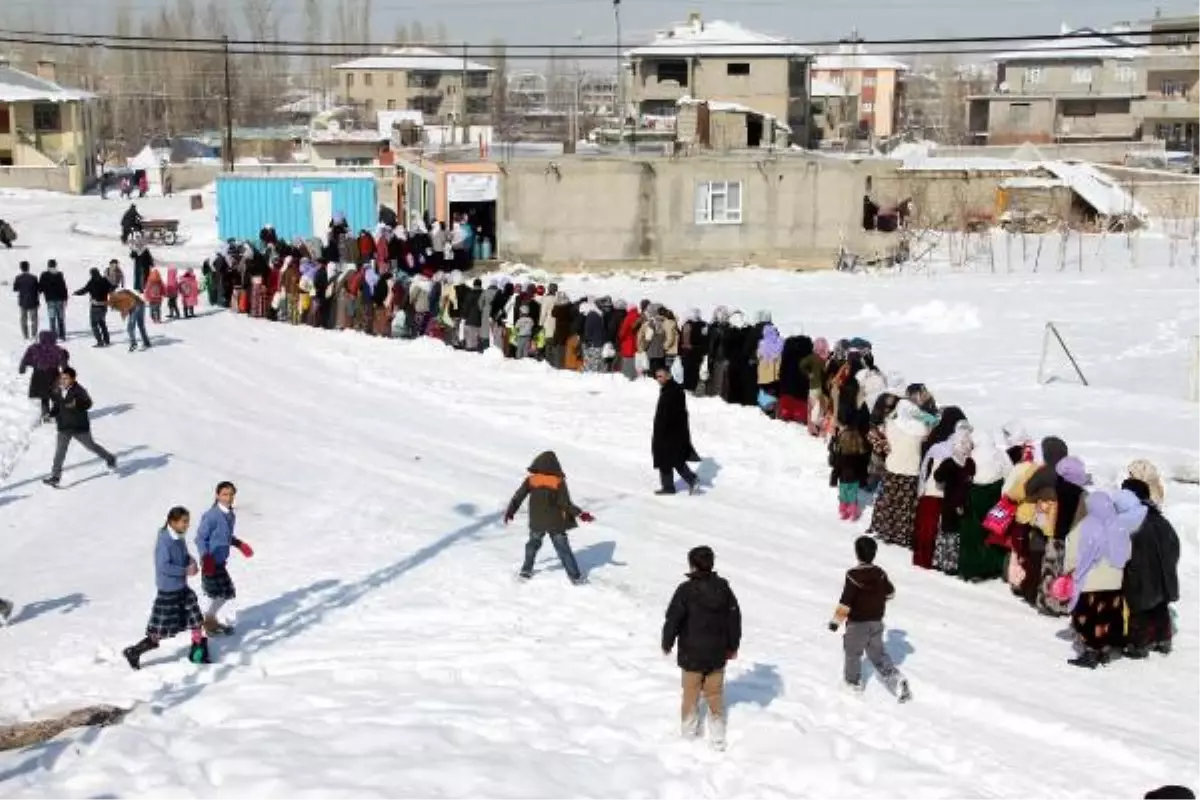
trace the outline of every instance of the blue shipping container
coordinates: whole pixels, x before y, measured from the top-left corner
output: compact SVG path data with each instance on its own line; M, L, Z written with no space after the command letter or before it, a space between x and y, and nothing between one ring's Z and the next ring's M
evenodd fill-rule
M335 211L343 213L352 233L365 229L373 231L378 220L377 185L374 176L319 174L308 175L221 175L216 180L216 207L219 237L223 240L234 239L255 241L264 225L271 225L282 239L317 237L323 238Z

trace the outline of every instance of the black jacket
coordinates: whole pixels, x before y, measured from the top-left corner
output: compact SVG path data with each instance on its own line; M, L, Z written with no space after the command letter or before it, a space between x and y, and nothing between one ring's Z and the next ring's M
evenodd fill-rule
M599 311L592 311L584 317L582 342L584 346L592 348L602 348L606 341L606 329L603 318Z
M553 451L545 451L537 456L528 468L529 474L513 496L506 510L506 519L513 518L527 497L530 502L529 513L530 531L553 534L567 532L577 526L576 518L583 512L572 503L563 472L556 455Z
M74 383L65 393L57 387L51 395L51 416L56 419L58 431L66 433L85 433L90 431L90 422L88 412L92 405L92 401L86 390L78 383Z
M482 305L483 289L471 287L464 298L460 300L461 305L460 310L464 317L466 326L480 329L483 325L483 310Z
M13 291L17 294L19 307L23 310L37 309L40 305L39 298L39 283L37 277L26 271L17 275L12 284Z
M1179 600L1178 565L1180 554L1179 539L1173 527L1157 509L1150 507L1142 525L1131 539L1132 548L1130 558L1125 567L1123 585L1123 594L1131 612L1138 613L1149 611L1164 603L1175 602Z
M39 288L42 294L48 302L64 302L68 300L69 296L68 288L63 274L57 270L46 270L40 276L38 282Z
M93 303L99 305L103 305L107 303L107 299L113 288L106 278L100 274L98 270L94 269L87 283L82 287L74 292L73 294L77 296L88 295Z
M848 620L852 622L877 622L883 619L887 601L891 599L895 591L885 571L874 564L860 564L847 571L844 585L839 604L840 608L845 610Z
M673 380L669 380L662 386L653 423L653 430L651 447L654 467L658 469L674 468L687 462L697 460L690 436L689 416L686 404L686 396L683 387Z
M809 392L809 375L801 368L801 360L812 352L812 342L803 336L795 336L786 338L781 355L780 370L780 395L807 400Z
M730 655L739 651L741 636L741 616L737 598L726 580L713 573L692 573L676 590L667 609L662 634L662 650L668 653L678 641L677 665L687 672L709 673L723 669Z

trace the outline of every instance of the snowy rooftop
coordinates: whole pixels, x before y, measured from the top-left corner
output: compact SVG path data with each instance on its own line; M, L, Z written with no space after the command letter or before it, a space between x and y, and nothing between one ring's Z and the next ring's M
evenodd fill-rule
M1130 60L1149 56L1148 51L1112 33L1101 32L1091 28L1066 29L1064 25L1063 37L1050 41L1032 43L1018 50L996 55L992 60L1000 62L1080 59L1084 60L1107 59Z
M818 70L886 70L907 71L911 68L907 64L887 56L868 53L863 45L858 43L840 44L837 52L817 54L811 69Z
M720 20L705 22L696 14L689 21L665 31L658 32L650 44L628 50L625 55L632 58L649 57L699 55L717 56L722 55L769 56L811 56L813 51L765 34L749 30L737 23Z
M810 95L814 97L842 97L855 94L843 84L831 81L812 78L810 82Z
M92 99L96 96L84 91L66 88L57 83L9 66L0 66L0 102L10 103L35 101L44 102L68 102Z
M489 72L494 71L492 67L473 61L464 61L462 57L450 55L433 49L421 47L405 47L388 51L378 56L372 56L338 64L333 67L337 70L358 70L362 71L381 70L408 71L447 71Z
M772 120L777 128L790 132L791 128L778 120L774 115L754 109L746 105L734 102L711 100L700 100L685 95L677 100L677 105L707 105L710 111L746 114L757 116Z

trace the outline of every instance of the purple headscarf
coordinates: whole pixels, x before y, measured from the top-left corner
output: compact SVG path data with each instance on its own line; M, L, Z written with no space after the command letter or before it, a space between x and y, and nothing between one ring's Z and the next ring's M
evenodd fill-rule
M58 370L67 363L68 359L67 351L57 345L57 338L54 332L47 330L39 332L37 343L29 346L22 360L22 367L29 367L41 371Z
M782 353L783 343L778 330L773 324L767 324L764 328L758 348L758 358L761 360L775 360L780 358Z
M1089 573L1102 559L1115 569L1123 569L1131 554L1131 537L1144 521L1148 510L1129 490L1121 490L1111 495L1102 491L1096 491L1089 494L1086 500L1086 515L1078 529L1078 560L1074 575L1074 587L1071 608L1075 608L1083 591Z
M1055 468L1057 475L1077 487L1084 488L1091 484L1091 479L1082 460L1075 456L1069 456L1059 461Z

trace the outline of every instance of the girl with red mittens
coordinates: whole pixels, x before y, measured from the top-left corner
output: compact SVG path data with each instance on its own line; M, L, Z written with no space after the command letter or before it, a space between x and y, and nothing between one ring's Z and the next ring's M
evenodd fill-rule
M196 538L197 550L201 560L202 586L204 593L210 600L209 608L204 616L203 625L208 635L225 635L232 632L232 627L219 622L217 614L226 601L236 598L236 590L227 569L227 562L231 548L237 548L245 558L253 557L253 551L249 544L238 539L235 535L236 516L232 507L237 489L231 481L221 481L216 488L216 498L212 507L202 516Z

